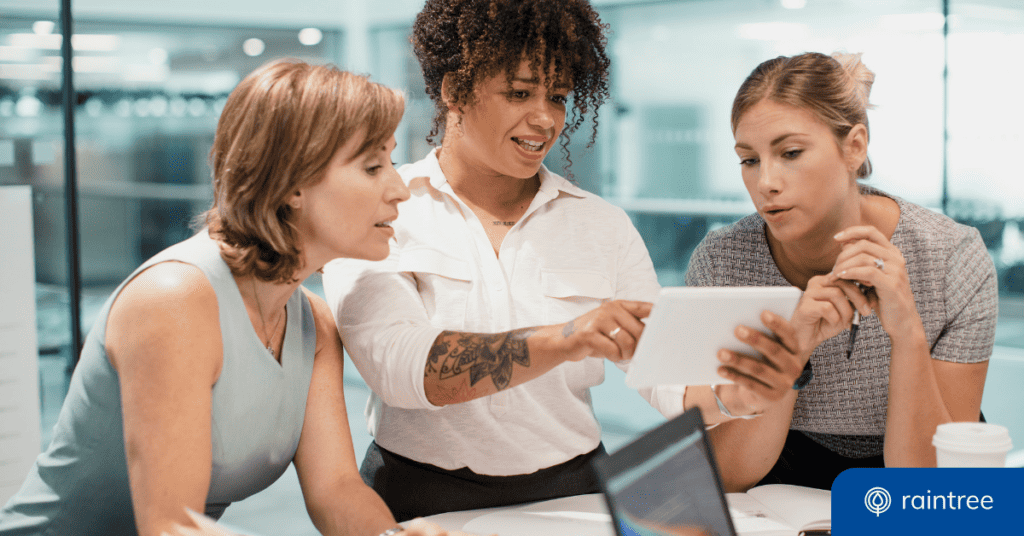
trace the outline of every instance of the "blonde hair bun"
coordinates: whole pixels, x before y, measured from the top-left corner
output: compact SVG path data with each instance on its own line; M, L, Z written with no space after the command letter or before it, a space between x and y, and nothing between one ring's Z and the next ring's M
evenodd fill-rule
M862 53L834 52L831 56L841 64L844 70L848 75L850 84L849 91L855 92L864 109L870 109L874 106L869 102L869 97L875 78L875 73L864 64L861 59Z

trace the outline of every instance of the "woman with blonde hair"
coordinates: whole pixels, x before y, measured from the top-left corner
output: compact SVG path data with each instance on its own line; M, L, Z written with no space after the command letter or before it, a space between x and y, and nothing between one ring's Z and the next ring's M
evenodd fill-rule
M766 312L762 319L775 337L742 327L735 334L763 355L762 359L722 349L720 374L736 384L686 389L685 406L701 406L711 422L720 423L710 433L727 488L743 490L759 483L790 483L829 489L837 474L850 467L935 467L935 452L930 442L938 423L978 420L988 360L993 347L997 310L995 269L977 230L860 182L872 172L868 157L868 98L874 77L857 55L808 53L765 61L745 80L733 103L732 124L743 180L758 213L708 235L693 254L685 281L694 286L797 286L805 291L791 322Z
M322 533L334 535L425 534L419 529L400 531L384 503L358 476L343 398L342 347L326 304L299 284L333 258L346 256L372 260L387 257L397 205L410 195L390 162L396 127L403 113L403 99L397 92L333 67L283 60L265 65L245 78L231 94L220 117L211 154L214 203L205 215L206 229L146 261L107 299L85 344L49 448L40 455L22 487L0 513L0 535L159 535L179 524L189 525L186 508L218 518L228 505L268 487L294 462L311 519Z

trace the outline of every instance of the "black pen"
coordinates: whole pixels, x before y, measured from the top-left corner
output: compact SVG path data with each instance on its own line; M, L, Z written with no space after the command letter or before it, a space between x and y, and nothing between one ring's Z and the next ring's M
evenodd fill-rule
M850 335L848 349L848 353L847 357L849 360L852 355L853 348L855 343L856 336L859 329L860 323L860 315L859 311L855 310L853 317L852 322L850 329Z

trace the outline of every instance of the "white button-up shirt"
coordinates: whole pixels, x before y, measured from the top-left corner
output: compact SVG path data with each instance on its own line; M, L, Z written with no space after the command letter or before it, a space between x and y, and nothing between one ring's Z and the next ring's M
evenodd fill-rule
M398 169L411 191L411 200L401 204L389 257L379 263L340 258L324 268L324 290L349 355L373 392L367 407L368 429L381 447L411 459L451 470L466 467L480 474L500 476L526 474L564 462L598 447L601 429L593 413L589 389L604 380L604 360L596 358L562 363L538 378L487 397L445 407L433 406L425 396L424 373L430 347L443 330L486 333L567 322L612 299L655 300L659 289L653 265L641 237L624 211L541 167L540 188L523 217L506 234L497 257L476 214L458 198L446 180L433 150L425 159ZM676 392L667 408L655 403L667 415L681 410L681 396Z

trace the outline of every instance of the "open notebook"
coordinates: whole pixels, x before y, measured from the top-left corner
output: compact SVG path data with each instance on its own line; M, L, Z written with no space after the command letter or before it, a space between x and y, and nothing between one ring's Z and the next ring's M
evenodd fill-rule
M595 460L594 465L605 495L617 536L720 536L828 534L830 527L830 492L794 486L761 486L743 494L725 494L699 409L692 409L644 434L615 453Z

